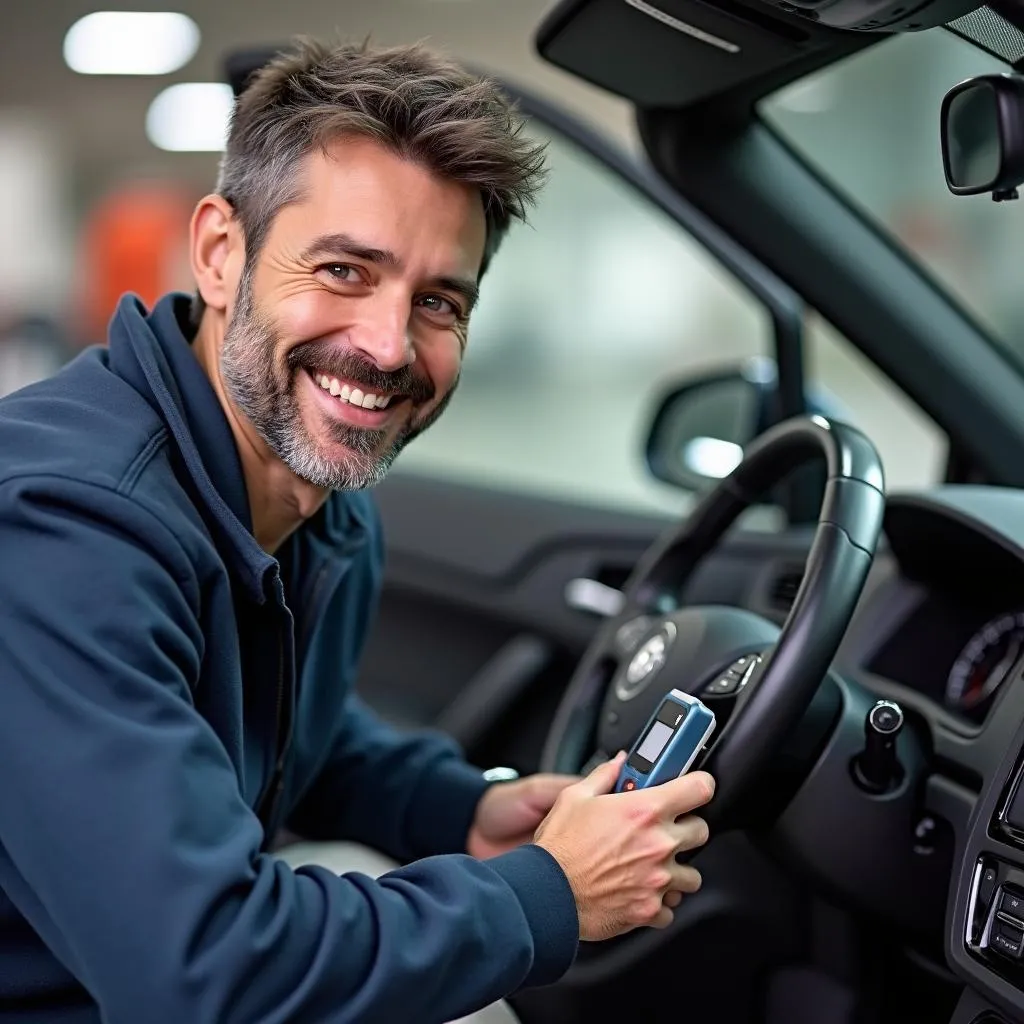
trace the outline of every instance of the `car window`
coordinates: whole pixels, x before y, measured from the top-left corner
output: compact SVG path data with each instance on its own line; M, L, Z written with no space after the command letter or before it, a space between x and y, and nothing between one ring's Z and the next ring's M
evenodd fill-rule
M571 143L534 125L533 133L547 140L551 176L528 226L515 226L482 283L481 303L472 323L462 382L446 415L403 454L400 468L453 479L633 510L681 512L694 496L653 479L643 458L646 434L659 397L676 382L773 352L770 320L762 304L681 227L597 160ZM910 487L935 481L941 471L944 437L897 387L871 368L849 343L816 316L808 318L808 382L826 390L849 420L867 432L880 448L891 484ZM772 528L779 520L754 516L750 525Z
M939 137L939 110L944 93L967 76L1008 71L1009 67L946 30L896 36L790 86L761 105L762 115L808 162L923 265L931 274L1015 360L1024 366L1024 316L1019 267L1024 224L1024 203L993 203L990 196L954 197L944 185Z
M948 438L944 431L889 378L824 318L812 311L805 320L805 384L810 389L819 389L829 400L833 415L859 428L872 440L882 458L888 492L923 488L942 480L948 453Z
M666 386L704 368L771 353L771 326L764 307L666 215L591 156L560 136L548 135L535 125L531 131L548 142L550 177L528 226L515 225L481 285L481 302L474 316L460 388L444 417L403 454L401 468L611 506L679 511L685 493L654 480L643 461L644 442L654 406Z

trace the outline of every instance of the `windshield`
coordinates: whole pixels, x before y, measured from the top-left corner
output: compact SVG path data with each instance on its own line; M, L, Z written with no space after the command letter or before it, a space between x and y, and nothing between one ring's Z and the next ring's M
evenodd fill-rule
M774 95L760 107L765 118L804 158L923 264L993 338L1024 368L1024 280L1020 271L1024 253L1024 201L995 204L989 196L953 197L944 184L939 137L939 113L942 97L957 82L980 73L1006 73L1009 67L944 29L893 37Z

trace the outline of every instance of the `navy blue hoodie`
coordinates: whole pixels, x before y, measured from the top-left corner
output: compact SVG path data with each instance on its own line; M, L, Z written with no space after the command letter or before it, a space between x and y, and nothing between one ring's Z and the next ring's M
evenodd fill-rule
M578 924L571 891L556 861L534 844L482 863L461 853L484 783L445 738L429 735L401 736L375 719L350 691L380 583L383 544L373 502L364 494L337 494L271 558L255 542L239 456L221 407L186 338L187 297L171 295L148 315L135 298L123 299L112 324L109 348L88 350L52 378L0 400L0 815L0 1021L180 1024L444 1021L464 1014L522 986L552 982L575 956ZM308 837L358 839L410 864L376 880L311 867L294 871L266 851L267 839L283 824Z

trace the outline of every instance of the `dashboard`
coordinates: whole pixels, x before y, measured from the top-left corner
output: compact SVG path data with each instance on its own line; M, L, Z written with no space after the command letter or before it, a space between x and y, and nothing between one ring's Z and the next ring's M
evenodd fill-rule
M844 661L876 689L888 682L911 691L970 728L985 724L1024 654L1024 554L993 526L954 514L953 510L899 497L891 502L886 515L887 554L880 556L882 575L866 595L844 651ZM1014 505L1019 493L986 488L994 497L1014 495ZM1019 528L1024 530L1024 506Z
M950 822L956 834L946 925L946 959L967 986L952 1023L1024 1022L1024 492L1001 488L945 487L925 495L889 498L885 526L886 543L840 652L841 670L872 693L898 698L920 724L927 766L920 777L926 808Z
M919 605L902 619L894 623L894 629L864 666L869 672L912 688L952 713L978 725L984 721L1013 668L1024 652L1024 597L1017 600L1015 608L1006 607L1006 600L995 602L985 591L981 583L982 593L959 596L932 589L926 591Z
M829 677L841 693L840 709L826 745L771 829L771 848L841 905L854 909L913 949L920 962L941 978L948 967L965 986L962 1003L951 1024L1024 1024L1024 489L945 485L924 493L887 496L883 540ZM782 624L798 596L812 538L796 532L766 559L762 548L710 563L695 575L683 600L692 603L732 603ZM879 698L898 702L906 718L896 746L902 773L897 787L881 796L860 789L850 768L865 749L866 717ZM764 559L758 573L743 572L745 557Z

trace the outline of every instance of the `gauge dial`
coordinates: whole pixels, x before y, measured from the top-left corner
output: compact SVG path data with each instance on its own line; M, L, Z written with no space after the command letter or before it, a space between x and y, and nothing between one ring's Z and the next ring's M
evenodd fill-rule
M994 694L1024 650L1024 611L999 616L987 623L975 633L963 649L950 671L946 686L946 704L953 709L969 712L978 708Z

